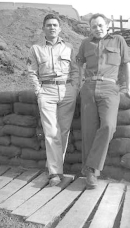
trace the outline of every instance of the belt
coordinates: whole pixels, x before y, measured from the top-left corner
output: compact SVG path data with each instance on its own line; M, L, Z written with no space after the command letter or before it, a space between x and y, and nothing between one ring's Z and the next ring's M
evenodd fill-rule
M115 79L107 78L106 78L102 76L91 76L93 77L89 77L85 78L85 81L110 81L116 83L116 80Z
M52 80L54 81L50 80L46 80L42 81L42 84L50 84L61 85L65 85L67 83L71 83L72 80L68 79L69 80L61 80L63 81L59 80Z

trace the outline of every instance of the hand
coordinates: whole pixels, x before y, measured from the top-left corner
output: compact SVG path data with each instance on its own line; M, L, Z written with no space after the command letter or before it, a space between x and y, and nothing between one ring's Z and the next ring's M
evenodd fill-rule
M77 91L77 96L79 92L79 88L78 84L77 84L73 82L71 82L71 84L76 91Z

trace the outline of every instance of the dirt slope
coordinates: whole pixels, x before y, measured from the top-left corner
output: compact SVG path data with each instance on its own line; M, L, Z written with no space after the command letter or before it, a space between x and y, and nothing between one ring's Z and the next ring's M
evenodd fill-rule
M43 35L41 30L42 26L43 19L46 14L50 12L45 10L29 8L20 8L16 10L0 10L0 91L7 90L20 90L30 88L30 82L28 81L26 67L26 62L28 54L29 49L32 44L36 43L39 38ZM60 16L62 23L62 29L61 36L67 41L69 41L74 44L75 52L77 52L79 46L83 37L83 36L76 33L72 28L72 20L70 25L68 25L68 18L66 21L64 16Z

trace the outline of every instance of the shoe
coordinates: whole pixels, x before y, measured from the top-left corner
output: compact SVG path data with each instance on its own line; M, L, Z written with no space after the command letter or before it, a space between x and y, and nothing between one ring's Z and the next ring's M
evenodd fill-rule
M86 179L86 187L87 187L91 189L96 188L97 184L97 177L95 176L94 169L87 167L82 173L85 175Z
M52 186L50 187L55 186L56 186L60 183L63 178L63 175L59 175L57 174L53 175L53 173L51 176L50 174L49 186Z
M43 180L46 181L48 180L48 182L50 177L49 176L49 172L46 171L46 170L42 173L43 175Z

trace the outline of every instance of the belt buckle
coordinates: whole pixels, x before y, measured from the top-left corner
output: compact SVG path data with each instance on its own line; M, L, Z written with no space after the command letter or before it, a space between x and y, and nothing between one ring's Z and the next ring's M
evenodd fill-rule
M97 76L97 80L102 81L104 80L104 77L102 76ZM98 77L99 77L99 78L98 79Z
M55 81L55 85L59 85L64 84L66 83L64 81L56 80Z

